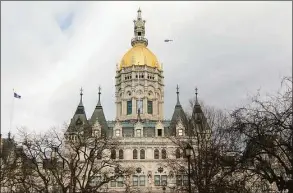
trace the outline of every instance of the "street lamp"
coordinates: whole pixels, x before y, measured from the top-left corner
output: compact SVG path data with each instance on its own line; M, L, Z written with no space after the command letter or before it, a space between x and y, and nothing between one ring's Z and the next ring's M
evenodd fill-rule
M185 149L185 154L188 159L188 179L189 193L191 193L191 189L190 174L190 160L192 149L191 145L188 143Z

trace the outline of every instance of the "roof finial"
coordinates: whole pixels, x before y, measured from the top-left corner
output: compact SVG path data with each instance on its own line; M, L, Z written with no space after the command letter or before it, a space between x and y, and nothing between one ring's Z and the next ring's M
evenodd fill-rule
M198 92L198 88L196 86L195 90L196 100L196 104L198 104L198 97L197 99Z
M179 88L178 83L176 88L177 92L176 90L177 98L177 102L176 106L180 105L179 98Z
M11 139L11 132L9 130L8 135L8 139Z
M80 102L79 106L83 106L82 103L83 90L81 86L80 93Z
M101 104L100 99L101 91L101 87L99 86L98 90L99 90L98 94L99 94L98 102L98 106L102 105Z
M142 17L141 16L141 11L140 6L137 12L138 13L137 18L139 21Z

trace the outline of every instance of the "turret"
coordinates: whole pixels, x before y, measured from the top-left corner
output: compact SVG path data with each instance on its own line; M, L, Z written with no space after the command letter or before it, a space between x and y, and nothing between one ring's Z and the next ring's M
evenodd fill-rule
M90 121L91 125L97 124L96 123L97 121L101 128L101 135L105 136L107 135L108 127L107 123L103 110L103 108L101 104L101 87L99 87L98 98L98 102L92 115Z
M176 135L176 128L180 120L182 125L188 124L187 123L187 119L184 111L183 110L183 109L180 103L179 96L179 89L178 84L176 88L177 92L176 90L177 98L177 102L175 106L175 107L171 121L171 133L169 134L174 135Z
M85 133L86 130L88 130L89 124L86 116L85 109L84 107L82 98L83 94L83 90L81 87L80 94L80 101L78 106L72 119L71 120L69 127L67 131L67 132L72 133Z
M193 106L192 118L193 128L197 130L197 132L205 132L210 130L208 123L203 111L202 110L201 106L198 101L198 90L199 89L195 88L195 95L196 95L194 107Z

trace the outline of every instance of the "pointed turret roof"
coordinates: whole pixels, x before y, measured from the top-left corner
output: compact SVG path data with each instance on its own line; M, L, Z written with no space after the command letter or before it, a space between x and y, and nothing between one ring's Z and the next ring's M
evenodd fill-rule
M99 95L98 102L92 115L90 121L91 125L95 124L96 121L98 121L101 126L101 129L102 135L105 134L107 135L108 129L108 127L106 119L103 111L103 107L102 107L100 98L101 92L101 87L99 87L99 91L98 93Z
M203 113L200 105L198 101L198 96L197 98L198 94L198 90L199 89L195 88L195 94L196 96L194 105L193 109L192 116L198 116L199 114ZM199 117L195 117L197 118Z
M70 132L77 132L79 127L82 125L87 126L89 125L86 115L84 106L83 105L82 97L83 95L83 90L81 87L80 94L80 101L78 106L72 119L71 120L68 130Z
M177 92L176 90L177 98L177 102L175 106L175 107L171 121L170 128L171 126L171 131L174 135L176 131L176 126L179 120L181 120L183 124L185 124L187 120L186 115L180 103L179 96L179 89L178 84L176 88Z
M199 129L199 131L202 131L210 129L203 111L202 110L201 106L198 101L198 90L199 89L195 88L195 93L196 97L195 102L193 109L192 116L192 120L194 123L196 127L196 129Z

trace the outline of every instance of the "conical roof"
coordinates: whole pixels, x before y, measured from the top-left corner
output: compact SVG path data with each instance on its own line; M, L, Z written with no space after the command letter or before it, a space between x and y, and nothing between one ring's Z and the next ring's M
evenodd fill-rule
M101 89L99 86L99 93L98 93L99 95L98 102L91 117L90 122L91 125L95 124L96 121L98 121L101 126L101 129L102 135L106 134L107 136L108 128L108 127L106 119L103 111L103 106L102 108L100 97L101 93Z
M80 132L79 127L80 129L82 125L84 129L89 126L89 124L86 115L85 110L82 99L83 94L82 91L83 91L81 88L80 97L80 101L78 106L72 119L71 120L69 127L67 131L70 132Z
M179 88L177 84L177 93L176 91L177 97L177 103L176 103L174 111L172 117L170 125L171 131L171 133L169 134L175 135L176 131L176 126L179 120L181 120L183 125L187 123L187 120L186 115L180 103L179 96Z
M203 132L210 129L206 118L203 111L202 110L201 106L198 101L197 95L198 95L197 91L198 89L196 87L196 98L195 103L193 108L192 117L192 122L194 126L193 128L194 128L199 132Z

